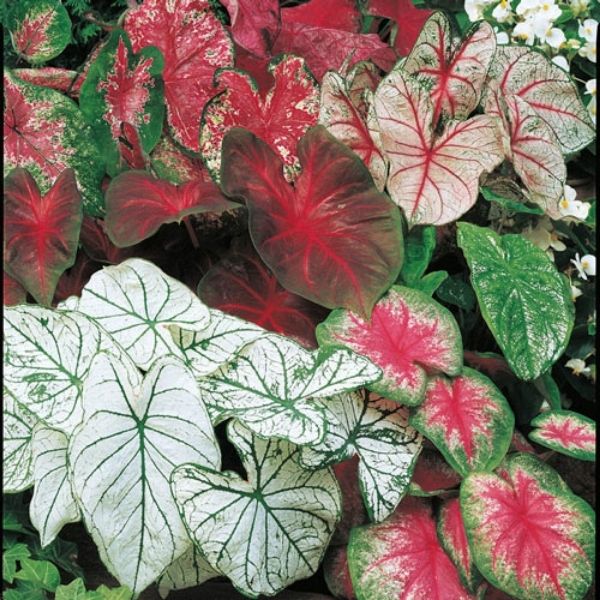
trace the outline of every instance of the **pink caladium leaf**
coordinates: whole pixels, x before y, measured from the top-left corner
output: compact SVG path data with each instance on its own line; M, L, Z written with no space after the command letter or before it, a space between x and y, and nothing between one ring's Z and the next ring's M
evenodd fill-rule
M106 193L106 216L105 220L106 230L112 242L118 247L127 247L138 243L156 233L161 225L168 223L179 223L188 215L208 212L219 213L240 205L225 198L214 183L196 180L178 186L156 178L144 171L131 170L120 174L111 181Z
M332 545L341 544L346 545L349 539L350 531L355 527L361 525L367 521L367 515L360 491L358 470L359 468L359 458L357 454L352 457L332 466L333 471L341 490L342 496L342 515L332 538Z
M343 306L362 314L369 314L376 300L397 278L402 262L402 236L399 212L387 196L378 192L364 163L350 150L338 141L321 126L310 128L299 142L297 152L303 171L292 188L283 177L283 163L268 145L249 132L238 128L229 131L223 142L222 185L226 195L237 198L244 198L249 210L249 228L253 243L261 257L286 289L328 308Z
M332 544L328 549L323 562L323 571L326 584L333 597L345 600L357 600L353 588L348 564L347 551L346 545L336 546Z
M26 303L27 293L24 287L20 283L10 276L4 270L3 275L3 306L11 306Z
M145 0L142 4L128 10L124 19L123 26L129 36L134 51L139 52L144 46L156 46L164 56L163 80L168 122L175 140L186 148L195 152L199 152L199 138L200 118L204 105L218 90L213 87L213 76L216 68L233 66L233 44L226 30L213 13L207 0L175 0L171 3L160 0Z
M543 598L561 600L582 599L591 583L593 575L595 518L593 510L585 501L573 494L556 472L531 454L509 455L498 474L478 472L470 473L461 485L460 502L465 527L476 566L486 579L503 591L519 598Z
M82 218L82 204L73 171L69 169L62 172L48 192L42 196L34 179L25 169L16 168L6 177L4 183L4 266L9 275L18 281L41 304L50 306L58 280L62 273L74 264Z
M457 570L441 546L437 537L436 526L429 503L421 499L405 498L392 516L382 523L359 527L352 531L348 548L348 560L351 577L357 598L384 600L396 600L400 598L451 598L455 600L471 600L475 598L462 585Z
M274 86L274 79L268 68L271 59L268 57L264 58L255 56L242 48L242 47L235 45L235 65L236 69L246 72L252 77L262 97L266 96L267 92Z
M554 63L542 52L523 46L515 46L504 45L498 47L490 68L486 85L487 90L482 102L486 112L494 113L497 109L496 93L506 97L516 95L529 104L533 109L552 129L556 135L563 153L573 153L587 146L594 138L594 128L586 108L581 101L577 88L568 73Z
M428 382L424 402L411 413L409 423L426 436L440 451L451 466L463 476L474 470L491 470L498 466L508 450L514 427L514 416L506 399L490 379L474 370L464 367L460 375L450 380L439 376L431 378Z
M298 23L317 27L339 29L349 32L358 33L361 27L361 19L356 0L309 0L309 1L294 7L284 8L281 12L281 18L283 23Z
M479 103L483 85L496 49L496 41L494 32L490 24L485 21L478 22L467 32L462 42L454 42L449 19L443 12L436 12L426 22L413 48L401 68L406 72L415 76L429 91L433 105L433 123L436 124L441 116L452 119L464 120L474 111Z
M409 406L415 406L424 401L428 374L434 372L444 372L450 375L457 375L462 367L462 343L458 325L450 312L423 292L395 285L384 297L375 304L371 317L367 319L349 310L335 310L317 329L317 338L321 346L345 346L358 353L366 356L383 370L383 377L369 388L385 397Z
M536 454L535 450L532 445L528 442L526 438L519 430L515 429L512 436L511 443L509 448L509 452L522 452Z
M540 414L531 421L533 429L529 434L529 438L534 442L563 454L582 460L594 461L596 445L596 426L595 421L576 412L565 410L553 410Z
M415 80L396 68L380 84L375 94L375 110L380 127L383 147L390 160L390 169L387 186L393 200L402 207L410 224L444 224L455 220L475 204L478 196L480 175L491 172L505 157L500 142L500 133L496 118L484 115L476 116L462 122L450 121L441 136L435 136L433 119L434 109L428 91Z
M263 100L252 79L244 73L230 69L221 70L216 77L219 86L226 90L207 103L203 113L200 140L202 155L209 171L216 181L220 180L221 152L224 135L233 127L244 127L266 142L283 160L286 166L286 177L291 180L298 171L299 165L296 149L298 141L309 127L316 124L319 110L319 92L317 84L305 65L304 59L294 56L283 56L270 63L269 70L274 78L274 84Z
M149 163L149 157L143 148L138 130L134 126L127 122L122 122L120 128L120 134L117 139L118 149L120 156L120 160L119 167L123 167L133 169L145 169Z
M13 69L13 74L21 80L38 86L50 88L65 94L70 95L75 82L79 76L79 72L56 67L43 67L41 68L21 68Z
M440 453L432 449L424 448L417 461L409 489L409 493L414 496L428 496L441 495L458 486L462 479L458 473L448 465Z
M155 147L150 156L151 167L160 178L175 184L180 184L199 179L206 181L210 181L210 176L206 170L202 161L200 158L193 157L181 151L168 135L163 135Z

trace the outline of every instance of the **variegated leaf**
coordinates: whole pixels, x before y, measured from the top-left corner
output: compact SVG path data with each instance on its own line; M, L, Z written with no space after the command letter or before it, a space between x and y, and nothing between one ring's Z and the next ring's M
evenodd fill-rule
M196 546L192 546L171 564L162 575L158 582L158 590L160 595L163 599L167 597L171 591L180 590L198 586L206 581L220 575L209 564Z
M328 549L323 562L323 566L324 578L328 588L335 598L339 598L345 600L356 600L349 571L346 545L337 546L332 544Z

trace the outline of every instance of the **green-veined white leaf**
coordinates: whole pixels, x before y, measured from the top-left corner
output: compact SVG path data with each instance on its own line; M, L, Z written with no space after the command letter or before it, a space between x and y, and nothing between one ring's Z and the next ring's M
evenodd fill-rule
M169 477L173 468L180 464L190 461L213 468L220 468L220 453L206 410L199 398L193 374L177 359L168 356L155 362L143 380L137 370L129 368L108 355L102 354L95 359L84 387L85 422L74 431L68 452L73 491L82 509L84 521L99 550L100 556L109 570L124 585L137 594L159 577L165 568L189 548L189 541L169 489Z
M260 594L274 595L293 582L312 575L319 565L341 512L341 496L335 477L329 469L310 471L302 469L296 461L299 448L285 441L259 439L237 420L228 424L228 438L238 449L247 473L247 482L231 471L220 473L194 465L183 465L174 470L172 477L172 489L183 518L194 541L211 566L228 577L240 592L255 599Z
M408 424L408 412L406 408L375 394L364 390L348 394L343 394L316 401L326 412L327 432L322 442L302 449L300 455L301 464L308 468L319 468L342 461L356 454L360 456L359 471L360 489L371 520L379 522L388 517L395 509L407 490L422 443L422 436Z
M214 577L220 574L212 569L206 560L194 545L172 563L163 574L158 582L158 588L161 598L166 598L170 591L184 589L197 586Z

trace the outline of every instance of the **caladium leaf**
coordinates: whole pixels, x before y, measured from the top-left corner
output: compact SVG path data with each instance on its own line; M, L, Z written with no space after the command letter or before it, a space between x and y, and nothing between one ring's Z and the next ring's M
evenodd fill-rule
M345 346L369 358L383 370L383 377L369 388L387 398L412 406L420 404L424 398L428 372L439 370L453 376L461 371L462 363L462 343L458 325L449 311L421 291L398 286L394 286L374 307L370 321L350 311L340 309L332 312L325 322L317 326L317 338L321 346Z
M163 599L167 597L170 591L174 591L198 586L207 581L221 575L213 569L199 551L196 546L192 546L171 564L159 579L158 584L158 588L159 594Z
M57 67L43 67L41 68L16 68L12 71L15 76L21 80L35 85L50 88L65 94L71 95L75 82L80 78L80 72Z
M70 168L74 170L78 185L82 193L84 210L89 214L100 215L103 209L103 200L100 191L100 184L104 169L99 150L91 130L74 102L56 91L22 82L8 71L4 72L5 107L4 112L4 174L8 174L14 167L23 167L31 173L43 193L47 192L57 177L66 169Z
M5 178L4 185L4 267L40 304L49 305L52 301L57 283L63 272L74 264L83 214L81 199L73 171L69 169L62 172L47 193L42 196L34 179L29 172L22 168L16 168Z
M80 250L77 254L75 264L61 275L54 294L53 304L57 305L61 302L72 296L80 297L82 290L89 280L92 274L101 268L100 264L93 261L89 258L85 252Z
M268 68L274 79L274 85L263 99L251 77L240 71L229 69L221 70L216 77L217 86L226 88L223 92L208 102L203 112L200 139L202 156L213 178L218 182L220 178L221 154L224 135L233 127L244 127L269 144L284 162L288 179L293 179L300 167L296 150L297 142L309 127L316 124L319 110L319 89L313 77L306 67L304 59L296 56L283 56L270 63Z
M594 461L596 445L596 426L594 420L572 411L562 410L553 410L541 414L532 420L531 425L535 429L529 433L529 438L534 442L563 454L582 460Z
M163 69L163 58L159 50L152 47L145 47L134 57L128 37L122 30L115 30L91 66L81 89L79 101L83 114L94 130L106 162L108 173L113 176L120 171L122 162L119 139L122 134L122 124L128 124L137 132L143 151L150 152L159 140L162 132L164 116L163 88L160 76Z
M21 304L25 304L27 299L27 292L20 283L11 277L4 270L3 275L3 306L11 306Z
M408 410L396 403L363 390L349 394L342 394L317 401L317 405L324 409L328 429L322 442L302 448L300 455L300 463L307 468L321 468L347 459L356 453L360 458L358 473L361 493L365 502L370 520L378 522L388 517L396 508L405 494L418 456L421 450L422 437L408 423Z
M207 212L218 213L238 207L238 203L227 200L214 183L198 179L178 186L154 177L145 171L132 170L121 173L112 180L106 192L106 215L105 222L106 230L112 242L119 247L131 246L153 235L163 224L182 221L188 215Z
M456 600L469 600L473 598L461 584L457 571L437 539L435 522L431 513L431 506L422 500L406 498L391 517L381 523L359 527L352 531L348 548L348 561L352 580L357 598L361 599L395 600L399 598L452 598Z
M199 152L199 138L200 118L204 105L217 91L212 81L215 70L221 67L233 66L233 45L224 27L213 13L208 0L178 0L166 3L162 0L145 0L142 4L129 9L125 14L123 26L129 36L134 51L138 52L145 46L156 46L164 56L163 80L168 122L175 140L187 149Z
M376 300L398 276L402 259L402 237L399 212L387 196L378 192L366 167L354 153L338 141L320 125L309 130L298 144L298 154L303 171L293 188L285 182L282 172L282 162L267 144L242 129L231 130L223 141L222 187L229 196L245 198L249 211L249 229L254 244L262 258L286 289L329 308L342 306L368 315Z
M387 186L393 200L402 207L410 224L444 224L455 220L475 204L478 194L480 175L491 172L502 161L504 156L499 140L500 135L497 122L493 117L482 115L461 122L451 121L440 136L434 136L434 108L429 96L429 91L399 69L394 69L380 84L375 94L374 107L380 127L383 148L390 160L390 169Z
M58 56L71 41L71 21L65 7L57 0L22 0L13 6L9 18L9 27L12 44L18 55L33 64L42 63Z
M153 150L150 156L150 161L153 169L160 179L164 179L174 184L180 184L199 179L209 181L210 177L200 159L193 157L179 149L168 135L163 135Z
M175 466L189 461L215 469L220 468L220 452L206 410L199 397L192 373L178 360L172 357L164 357L156 361L143 379L137 370L101 352L94 361L84 387L84 407L86 419L73 433L68 448L70 474L75 496L82 509L84 521L99 550L101 559L113 575L135 593L139 593L157 578L169 565L189 548L189 541L169 488L169 476Z
M254 433L263 437L279 437L298 444L308 444L320 441L325 433L324 410L313 400L359 387L380 377L380 370L368 360L348 350L309 352L294 342L283 337L268 333L243 348L231 362L207 376L198 380L203 399L217 422L232 417L238 418Z
M476 566L493 585L517 598L582 599L592 581L594 556L594 512L586 502L573 494L554 470L530 454L516 454L508 457L499 474L489 473L472 473L463 482L460 493L461 511Z
M39 531L41 547L45 547L53 541L65 524L79 521L81 517L80 511L72 492L71 485L67 471L67 454L68 438L64 433L38 423L33 431L31 444L33 459L33 474L35 485L33 496L30 505L30 516L32 524Z
M443 494L459 485L462 479L458 473L450 467L439 452L428 448L424 448L417 461L409 488L409 494L416 496L421 496L425 497Z
M474 370L463 367L461 374L451 380L441 377L433 377L428 381L424 402L412 412L409 423L426 436L442 453L450 465L461 475L477 470L486 471L491 470L499 465L509 448L514 426L514 416L506 399L490 379Z
M110 240L106 232L105 221L101 219L94 218L84 215L80 233L80 244L87 255L93 260L100 263L111 264L118 264L131 257L135 252L136 248L117 248Z
M495 34L490 24L485 21L478 22L466 33L462 43L454 42L448 17L443 12L436 12L426 22L413 48L407 58L402 64L403 71L416 77L429 91L433 106L433 124L437 124L440 117L464 120L474 111L479 103L482 89L485 79L496 50Z
M367 518L366 509L361 496L358 475L359 461L359 457L356 453L353 457L342 462L333 465L333 471L340 487L342 494L342 514L341 519L336 528L331 543L333 545L343 544L345 546L348 541L351 529L366 522Z
M283 8L281 12L281 19L283 23L296 23L318 27L339 29L344 31L358 33L361 28L361 16L357 4L355 0L309 0L309 1L297 6Z
M556 268L554 264L545 253L520 235L511 234L500 236L488 228L482 228L462 221L458 226L457 243L463 251L471 272L470 280L478 300L482 315L514 373L521 379L528 380L537 378L551 366L564 351L570 338L574 319L574 308L567 279Z
M587 146L594 138L594 129L588 113L580 98L577 88L568 73L552 62L543 52L523 46L502 45L498 47L490 68L486 85L487 91L483 100L486 112L497 112L496 94L500 93L506 97L516 95L528 103L553 130L557 137L563 153L573 153Z
M228 424L228 437L238 450L247 473L247 482L231 470L221 473L196 465L181 465L174 470L171 479L172 491L192 539L213 569L227 576L241 593L255 599L261 594L274 595L296 580L311 576L318 567L332 534L341 509L340 492L334 477L329 469L306 471L296 463L298 448L284 441L264 440L253 436L249 430L236 420Z
M346 545L338 546L331 545L328 549L323 562L323 569L325 581L328 588L335 598L350 600L356 600L349 571Z
M183 359L182 351L176 345L169 331L171 325L194 331L201 331L209 324L208 308L182 283L166 275L157 267L148 261L134 258L115 266L105 268L94 274L83 290L78 310L96 320L127 352L140 368L146 370L158 357L170 354Z

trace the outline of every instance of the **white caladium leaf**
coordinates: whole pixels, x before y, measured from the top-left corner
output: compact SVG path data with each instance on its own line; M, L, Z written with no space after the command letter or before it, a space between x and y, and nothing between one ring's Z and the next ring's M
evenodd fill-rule
M218 469L220 465L220 453L206 410L199 397L194 377L180 360L165 356L154 363L143 380L137 370L102 353L95 360L85 383L83 400L86 419L73 433L68 450L73 491L82 509L85 524L97 546L102 560L110 572L124 585L137 594L158 578L169 565L189 548L189 541L169 488L169 477L174 467L188 461Z
M395 509L406 492L422 445L422 438L417 431L408 425L408 410L394 402L364 390L348 394L343 394L316 401L324 409L327 423L327 432L322 442L302 448L300 455L301 464L309 469L322 468L331 464L341 462L357 454L360 458L358 473L360 488L370 519L378 522L388 517Z
M35 484L34 492L30 505L30 514L31 522L40 534L40 541L42 548L52 542L65 524L79 521L82 516L72 492L71 485L67 471L67 455L68 437L63 433L38 423L33 431L32 438L33 472Z
M174 355L183 359L183 354L174 341L168 328L174 326L194 331L203 330L209 323L209 310L187 286L162 272L158 267L145 260L134 258L94 273L82 291L78 310L94 318L122 345L137 365L145 371L159 356Z
M313 399L355 389L378 379L381 375L381 370L367 359L348 350L307 351L295 342L275 334L267 334L242 349L232 361L208 376L197 380L205 403L217 421L232 417L238 418L258 436L283 438L297 444L308 444L320 441L325 433L324 411Z
M245 595L256 599L261 594L274 595L295 581L312 575L318 568L341 512L341 497L335 477L329 469L307 471L297 464L298 447L283 441L259 439L237 420L228 424L228 437L238 450L247 473L247 481L231 471L220 473L195 465L183 465L175 469L171 478L173 494L192 538L212 568L229 577L235 587Z
M219 573L212 569L207 561L194 545L171 564L159 579L158 584L158 590L160 595L163 599L167 597L170 591L185 589L198 586L208 580L220 575Z
M403 209L410 224L432 224L441 225L455 220L475 204L478 194L480 176L493 170L504 158L497 118L484 115L477 116L461 122L450 121L440 136L434 135L434 108L427 89L400 69L396 69L383 79L375 94L374 108L380 126L383 149L390 159L390 170L387 182L388 190L393 200Z

